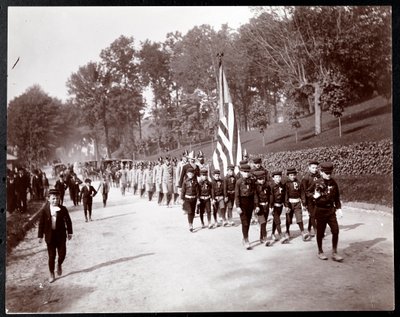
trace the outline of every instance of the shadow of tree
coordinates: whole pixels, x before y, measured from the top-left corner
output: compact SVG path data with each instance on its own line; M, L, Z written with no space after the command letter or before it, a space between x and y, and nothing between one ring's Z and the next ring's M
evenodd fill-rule
M82 273L86 273L94 271L104 267L109 266L116 264L133 260L139 258L147 256L153 255L156 253L146 253L135 256L127 257L126 257L99 264L86 269L81 270L77 271L73 271L69 273L58 278L59 279L72 275Z
M48 250L46 249L42 249L35 252L33 252L22 254L13 254L7 258L7 262L10 261L17 261L21 259L23 259L27 257L35 255L42 252L46 252ZM20 250L23 251L25 250ZM19 249L18 251L20 251Z
M367 127L371 126L371 124L366 124L356 127L353 128L348 130L343 131L343 134L349 134L363 129Z
M370 240L350 243L348 247L344 249L343 248L343 253L349 256L355 255L359 256L360 254L361 253L365 251L369 251L370 248L379 243L388 240L385 238L376 238L372 240Z
M93 221L101 221L113 218L126 216L128 215L132 215L136 213L134 212L128 212L130 213L126 213L112 216L101 218L93 219Z
M339 225L339 229L342 230L347 231L355 229L360 226L365 224L363 223L354 223L356 224L348 225Z

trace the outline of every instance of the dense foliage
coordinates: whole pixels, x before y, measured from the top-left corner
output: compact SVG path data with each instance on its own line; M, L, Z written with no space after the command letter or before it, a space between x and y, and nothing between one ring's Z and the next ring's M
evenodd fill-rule
M279 116L290 122L295 132L299 126L299 117L311 114L315 116L315 134L322 133L322 111L328 111L340 120L347 106L376 94L391 97L391 55L392 51L391 24L391 8L383 6L317 6L303 7L257 7L251 20L234 31L224 24L218 32L208 25L195 26L185 34L174 32L168 33L164 42L145 41L135 46L134 38L121 36L100 52L100 61L80 66L69 78L67 86L71 99L64 105L41 92L45 97L32 98L32 88L10 102L8 114L10 131L8 143L27 150L22 156L25 160L39 162L58 146L64 145L68 151L80 144L93 143L99 156L123 156L130 158L158 153L215 137L217 122L218 53L224 52L223 61L233 103L237 111L239 127L245 131L254 126L264 132L268 125L278 121ZM68 126L60 135L55 129L60 119L56 107L62 107ZM144 92L150 90L154 98L147 101L147 109L150 119L145 121L143 117L145 105ZM147 131L143 136L142 126L145 122ZM46 121L46 129L39 124ZM29 134L33 127L36 134Z

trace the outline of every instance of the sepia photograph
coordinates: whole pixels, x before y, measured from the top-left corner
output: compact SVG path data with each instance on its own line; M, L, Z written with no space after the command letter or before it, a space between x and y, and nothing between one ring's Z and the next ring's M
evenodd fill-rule
M395 312L393 164L393 20L392 5L282 6L17 6L7 6L6 117L5 228L4 314L86 313L307 312L347 311L354 312Z

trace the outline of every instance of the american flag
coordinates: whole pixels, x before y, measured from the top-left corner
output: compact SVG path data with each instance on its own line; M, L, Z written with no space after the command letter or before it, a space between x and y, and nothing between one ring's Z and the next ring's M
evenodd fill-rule
M242 158L242 151L239 131L235 115L235 111L232 102L227 82L222 64L220 61L219 70L219 123L217 139L217 144L213 154L213 168L220 170L222 175L225 175L228 165L231 164L237 166Z

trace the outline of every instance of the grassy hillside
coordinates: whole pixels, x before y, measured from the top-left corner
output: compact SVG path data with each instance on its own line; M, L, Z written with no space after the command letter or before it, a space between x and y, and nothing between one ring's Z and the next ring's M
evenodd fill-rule
M262 146L262 135L256 130L241 133L242 147L246 149L250 154L263 154L275 152L295 150L325 146L330 146L339 144L344 145L366 141L375 141L392 137L392 106L383 98L378 96L362 103L346 108L342 118L342 137L339 138L338 120L325 111L322 116L322 133L316 137L314 134L314 116L312 115L300 119L301 126L298 130L298 141L296 144L295 135L295 131L286 123L276 123L269 126L265 133L266 143L265 147ZM195 145L191 149L197 151L202 150L206 157L211 158L213 150L213 143L210 141ZM177 149L179 150L170 151L170 155L179 157L184 149ZM145 159L153 160L157 158L156 154Z

